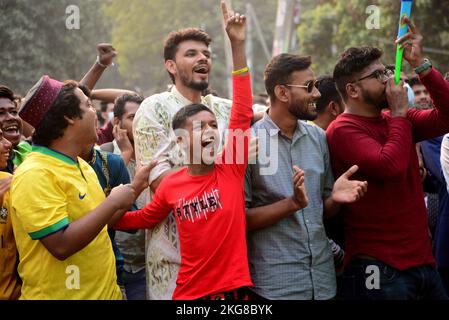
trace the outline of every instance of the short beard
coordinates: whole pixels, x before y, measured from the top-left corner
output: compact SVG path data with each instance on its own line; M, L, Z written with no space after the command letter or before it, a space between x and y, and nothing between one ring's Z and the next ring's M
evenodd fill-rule
M313 121L317 118L318 114L316 112L314 113L309 113L311 112L295 109L294 107L290 106L288 108L289 113L293 115L296 118L300 120L304 120Z
M181 76L180 79L184 86L185 86L196 91L201 91L201 92L205 90L209 87L209 84L207 80L206 80L199 82L189 81L187 77L183 74L179 75Z
M201 92L205 90L209 87L208 81L204 81L197 83L199 82L195 82L191 81L193 82L184 83L185 87L186 85L187 87L197 91L201 91Z
M385 91L384 93L379 99L375 99L369 94L364 90L362 88L362 97L365 102L369 104L373 105L379 110L385 109L389 107L388 104L388 102L386 98Z

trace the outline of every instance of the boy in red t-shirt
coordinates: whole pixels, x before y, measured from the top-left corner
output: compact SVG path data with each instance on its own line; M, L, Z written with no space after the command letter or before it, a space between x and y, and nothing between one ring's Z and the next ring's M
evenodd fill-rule
M248 266L246 240L246 229L243 182L247 161L250 122L253 116L250 78L245 58L245 17L239 14L229 15L225 5L222 1L222 9L227 32L231 42L234 66L233 79L233 103L229 126L229 137L223 153L215 159L215 152L219 136L216 118L212 110L202 104L192 104L181 109L173 118L173 129L178 132L182 130L187 134L178 135L178 143L182 143L190 153L187 157L190 161L188 165L164 179L157 190L152 202L140 211L126 213L113 227L117 229L132 229L151 228L164 219L173 210L180 234L181 252L181 265L173 298L183 300L216 297L242 298L240 288L252 286ZM303 190L304 173L300 171L296 174L297 188Z

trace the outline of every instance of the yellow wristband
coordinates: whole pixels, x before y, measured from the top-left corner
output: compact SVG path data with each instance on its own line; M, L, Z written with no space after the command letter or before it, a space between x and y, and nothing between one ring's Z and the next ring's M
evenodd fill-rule
M236 76L234 75L239 75L244 73L249 72L249 68L248 67L244 67L244 68L237 70L233 71L232 74L232 75Z

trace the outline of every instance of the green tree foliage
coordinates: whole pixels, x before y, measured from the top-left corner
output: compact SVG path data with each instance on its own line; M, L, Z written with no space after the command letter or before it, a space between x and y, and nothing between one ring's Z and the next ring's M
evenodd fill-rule
M140 88L148 94L165 89L170 80L163 65L162 49L164 40L170 31L186 27L194 26L203 28L212 36L213 64L211 83L221 96L227 96L226 80L228 76L226 69L219 0L69 0L0 0L0 83L6 84L23 95L41 75L48 74L59 79L81 78L95 58L96 43L111 41L119 52L118 66L107 71L97 87L126 87L132 89ZM396 37L400 0L302 0L301 21L298 30L298 54L312 54L316 73L331 73L339 54L349 46L372 45L381 47L385 51L384 63L393 63L395 51L393 42ZM427 54L441 71L449 71L449 1L415 0L412 15L425 38L424 46L430 49ZM251 3L256 11L266 41L271 51L276 18L277 0L232 0L234 9L244 13L246 3ZM254 48L254 92L263 91L263 70L267 60L255 34L253 34ZM66 30L66 8L70 5L77 5L80 9L80 30ZM380 29L366 29L366 21L371 15L365 11L369 5L377 5L380 10Z
M301 23L298 28L299 48L299 54L312 54L314 63L313 67L318 74L331 74L335 63L341 53L348 47L367 45L380 47L384 52L383 62L387 64L394 63L395 59L395 50L394 41L397 35L400 7L400 1L384 0L350 0L346 1L334 0L302 0L303 7ZM436 0L415 0L412 9L412 18L424 37L424 47L429 48L426 53L441 72L449 71L449 52L448 48L449 40L449 2ZM380 10L380 29L370 29L366 28L366 21L371 17L371 12L366 13L369 5L376 5ZM404 64L406 71L411 72L407 64ZM434 49L439 49L437 53Z
M108 22L101 9L101 1L87 0L48 0L44 1L22 0L0 0L0 83L8 85L18 93L24 95L31 86L44 74L63 80L68 79L80 79L95 60L97 43L109 41L109 31ZM80 30L67 30L66 25L66 20L69 16L66 12L66 8L70 5L77 5L80 10ZM110 77L109 84L114 83Z
M118 61L121 74L127 86L142 88L147 95L165 89L170 81L163 64L163 42L170 31L188 27L199 27L207 31L212 36L213 66L211 81L212 87L222 96L226 96L226 66L223 41L224 41L219 0L197 0L193 1L181 0L134 0L130 1L112 0L103 8L113 22L112 35L112 42L119 52ZM264 0L262 6L260 0L245 1L241 0L232 0L233 8L241 13L245 13L245 5L248 1L253 4L268 44L271 47L273 37L277 0ZM255 67L256 90L262 90L263 86L262 77L262 71L267 61L263 55L261 47L254 35Z

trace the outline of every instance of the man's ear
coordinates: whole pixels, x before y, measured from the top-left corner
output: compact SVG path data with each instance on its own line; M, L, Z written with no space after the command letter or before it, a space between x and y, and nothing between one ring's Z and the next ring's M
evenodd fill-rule
M113 125L120 125L120 121L118 117L114 117L113 120Z
M349 97L353 99L357 99L359 98L359 94L360 88L354 84L352 83L347 83L345 87L348 98Z
M288 98L287 90L284 86L280 85L276 85L274 89L274 91L276 99L284 103L289 101L289 96Z
M69 125L73 125L75 123L74 119L70 118L66 116L64 116L65 120L67 121Z
M181 134L179 135L177 135L176 140L177 145L182 149L180 150L184 150L188 147L188 143L189 139Z
M176 64L174 60L166 60L165 62L165 66L168 72L172 74L173 75L175 75L177 72Z
M337 117L339 114L339 107L338 103L334 101L330 101L328 107L330 111L331 114L335 117Z

